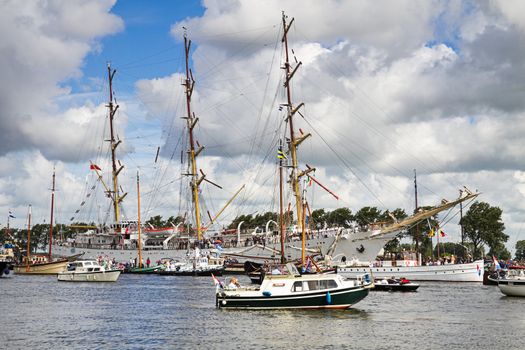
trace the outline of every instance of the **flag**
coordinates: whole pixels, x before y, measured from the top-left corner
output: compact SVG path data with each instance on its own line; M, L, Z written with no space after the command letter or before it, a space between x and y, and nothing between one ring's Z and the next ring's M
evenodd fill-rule
M91 163L93 164L90 164L90 170L96 170L101 171L101 168L95 164Z
M12 218L16 218L10 210L9 213L9 217Z
M500 270L501 268L501 267L498 261L495 257L496 256L493 256L493 260L494 264L496 270Z
M281 147L279 147L277 153L277 158L280 159L287 159L287 158L284 152L283 152Z
M307 175L307 178L308 186L311 187L313 183L313 181L311 177Z
M445 232L441 229L439 229L440 238L441 237L445 237L446 236Z
M224 286L220 280L213 275L215 274L211 274L214 284L217 287L224 288Z
M312 258L308 257L307 262L305 269L305 271L309 271L311 269L312 265L311 259Z
M431 229L428 234L428 237L432 238L433 236L434 238L435 232L434 234L434 229Z

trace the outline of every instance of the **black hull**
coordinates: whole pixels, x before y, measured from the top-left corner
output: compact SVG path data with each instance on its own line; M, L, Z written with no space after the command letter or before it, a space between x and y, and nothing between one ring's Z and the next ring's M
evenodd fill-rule
M227 296L223 293L217 293L216 298L216 305L218 308L233 309L347 309L367 296L369 292L369 288L355 287L339 290L335 290L307 293L303 293L293 296L289 295L279 296L241 296L237 295ZM328 292L330 292L330 298L326 297Z
M399 291L408 292L415 291L419 288L419 284L415 284L409 283L411 284L375 284L373 290L380 291Z
M195 271L161 271L158 273L159 275L170 276L211 276L212 274L215 276L222 276L223 274L224 269L217 269L217 270Z
M4 261L0 261L0 277L2 277L10 274L14 267L14 265L12 262Z

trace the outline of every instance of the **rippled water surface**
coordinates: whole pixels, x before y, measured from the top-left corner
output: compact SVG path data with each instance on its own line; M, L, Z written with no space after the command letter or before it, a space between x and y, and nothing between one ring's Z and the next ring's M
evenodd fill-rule
M213 283L210 277L190 277L121 275L117 283L79 283L57 282L56 277L15 275L0 280L2 303L0 334L0 349L38 348L43 349L251 349L341 349L525 349L525 298L511 298L503 296L497 287L466 283L422 283L418 291L411 293L387 292L372 292L352 309L344 311L245 311L219 310L215 308ZM247 278L241 277L241 282L248 283Z

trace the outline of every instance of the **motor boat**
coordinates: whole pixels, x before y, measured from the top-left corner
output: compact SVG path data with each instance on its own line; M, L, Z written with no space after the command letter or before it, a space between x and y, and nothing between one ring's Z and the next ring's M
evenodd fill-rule
M365 274L362 279L348 280L337 274L332 273L300 274L296 266L291 263L275 266L270 274L266 274L259 287L225 286L217 282L216 303L217 308L236 309L347 309L367 296L373 285L369 274Z
M414 283L404 278L398 279L392 278L387 279L376 279L374 283L374 290L379 291L415 291L419 288L419 284Z
M119 269L107 269L99 264L97 260L80 260L78 261L70 262L67 266L67 270L58 274L58 281L87 282L116 282L122 271Z
M525 267L518 268L509 268L505 276L500 278L497 280L500 291L504 294L510 296L525 297Z

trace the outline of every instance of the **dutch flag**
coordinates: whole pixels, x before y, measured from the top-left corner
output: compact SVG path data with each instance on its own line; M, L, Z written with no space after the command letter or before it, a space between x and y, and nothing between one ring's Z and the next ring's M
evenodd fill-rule
M224 287L224 286L221 281L212 274L213 275L211 275L214 282L214 284L218 290L219 286L222 290Z
M496 270L500 270L501 268L501 267L497 259L493 256L493 260L494 264Z

